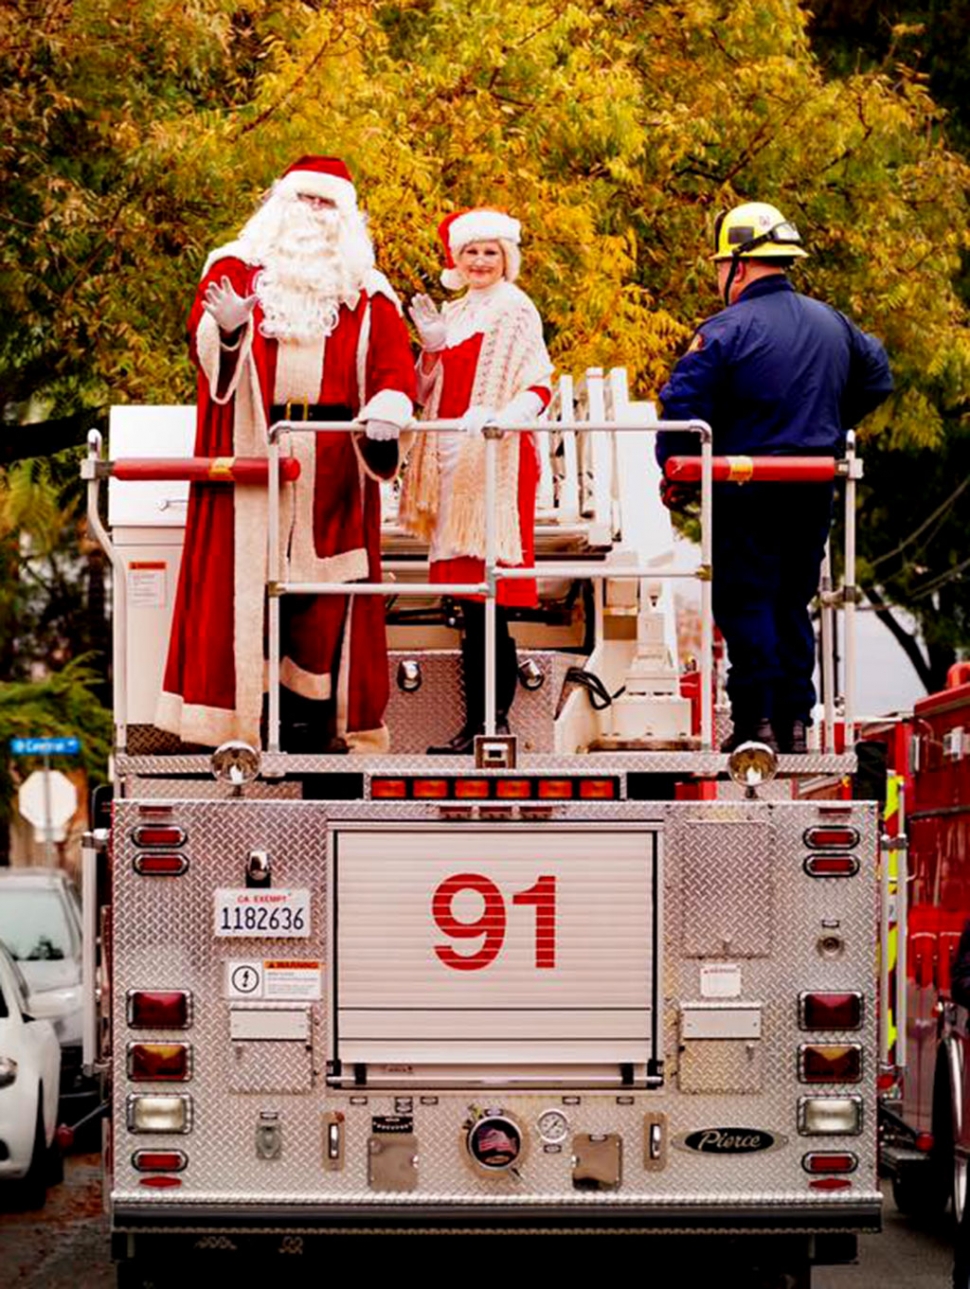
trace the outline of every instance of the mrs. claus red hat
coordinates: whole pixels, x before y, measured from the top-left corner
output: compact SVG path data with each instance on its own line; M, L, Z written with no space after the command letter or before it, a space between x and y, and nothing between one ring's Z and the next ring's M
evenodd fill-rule
M441 282L450 290L458 290L464 281L456 268L455 257L463 247L474 241L485 240L505 240L517 246L520 242L521 226L519 222L504 212L488 208L474 208L452 213L444 218L438 226L438 233L445 252L446 267L441 275Z

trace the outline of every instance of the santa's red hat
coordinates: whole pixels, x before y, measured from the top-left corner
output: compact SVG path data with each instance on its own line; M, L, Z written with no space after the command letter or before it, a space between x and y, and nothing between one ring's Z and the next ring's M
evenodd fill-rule
M466 282L456 267L455 257L463 247L475 241L496 240L507 241L518 247L522 229L519 222L504 212L489 208L475 208L456 212L445 217L439 225L438 231L445 253L446 266L441 275L442 285L451 290L457 290Z
M344 162L338 158L310 155L305 155L289 166L275 186L274 192L312 195L330 199L341 209L356 209L356 193L350 173Z

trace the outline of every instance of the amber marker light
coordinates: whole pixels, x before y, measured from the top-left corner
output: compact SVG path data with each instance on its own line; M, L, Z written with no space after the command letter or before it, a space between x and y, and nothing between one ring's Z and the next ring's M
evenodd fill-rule
M437 800L446 799L449 794L449 784L448 779L422 778L412 780L412 794L415 799L428 800Z
M496 782L496 789L495 794L498 799L507 800L528 800L533 794L532 784L530 779L508 778L498 778Z
M831 1084L860 1082L862 1075L862 1051L861 1044L803 1044L799 1050L799 1076L802 1082Z
M407 783L405 779L381 778L374 778L371 783L371 793L372 799L404 799L407 795Z
M574 793L574 785L571 779L539 779L537 795L540 800L572 799Z
M490 795L490 785L488 779L455 779L454 784L454 795L456 799L467 800L479 800L488 799Z
M128 1077L133 1081L187 1081L191 1076L191 1046L186 1043L130 1043L127 1050L127 1061Z
M586 800L610 800L618 797L616 780L610 778L604 779L584 778L579 781L579 798Z

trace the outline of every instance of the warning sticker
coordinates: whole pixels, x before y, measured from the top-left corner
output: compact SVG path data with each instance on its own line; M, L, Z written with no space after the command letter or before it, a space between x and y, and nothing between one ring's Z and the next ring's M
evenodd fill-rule
M229 999L291 1000L316 1000L322 997L322 977L321 962L314 960L232 960L226 962L226 994Z
M127 582L127 606L132 609L163 608L166 603L166 563L162 561L132 561L128 563Z

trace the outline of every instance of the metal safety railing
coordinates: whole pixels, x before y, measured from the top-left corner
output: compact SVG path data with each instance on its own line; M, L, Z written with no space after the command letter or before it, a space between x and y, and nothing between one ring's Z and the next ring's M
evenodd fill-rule
M495 644L497 594L500 581L535 578L536 568L504 568L497 559L496 503L498 442L503 435L534 432L536 425L484 428L486 520L484 574L481 583L398 582L296 582L285 579L280 524L280 486L299 477L298 462L281 452L281 437L301 433L354 433L364 428L356 422L299 422L284 420L270 426L266 459L216 458L103 461L101 433L91 430L82 475L88 486L88 518L93 534L112 562L114 595L113 646L114 651L116 751L124 753L127 741L127 583L124 563L99 517L99 481L108 477L130 480L179 479L232 485L235 481L267 485L268 699L268 751L280 752L281 597L288 595L483 596L485 600L485 734L494 736L496 717ZM705 752L713 748L713 627L712 596L713 482L725 480L741 484L752 478L775 482L845 478L845 568L842 588L832 591L829 555L823 568L821 604L824 717L827 750L834 750L836 717L832 655L835 610L843 610L845 643L843 715L847 748L854 737L855 671L856 540L855 523L856 485L863 471L850 433L845 458L810 458L801 472L797 463L777 458L714 458L710 427L704 421L557 421L552 427L558 434L573 433L579 443L584 435L673 432L695 434L700 440L700 457L682 458L675 477L700 484L700 560L689 569L662 569L658 567L542 561L541 576L562 579L698 580L700 588L700 744ZM411 428L416 433L461 433L459 421L417 421Z
M280 709L281 597L290 594L377 594L386 596L477 595L485 596L485 735L494 736L496 720L495 643L498 581L535 578L536 569L502 568L497 559L496 507L498 442L504 434L533 433L535 424L485 429L485 549L483 582L476 584L373 582L336 583L283 581L280 533L280 498L281 464L280 437L285 434L358 432L364 427L352 422L307 422L279 421L269 429L268 536L268 680L269 686L268 751L280 751ZM701 556L695 569L658 571L654 568L592 568L587 565L543 563L543 576L564 578L641 579L697 578L701 587L701 746L710 751L713 741L713 625L711 595L712 473L712 441L710 427L703 421L668 422L651 421L640 424L595 423L587 422L557 423L556 430L580 434L673 431L697 434L701 447ZM416 433L461 433L460 421L443 420L418 422L411 427Z

